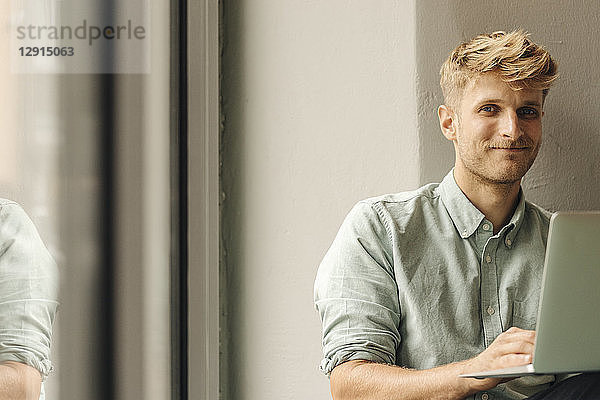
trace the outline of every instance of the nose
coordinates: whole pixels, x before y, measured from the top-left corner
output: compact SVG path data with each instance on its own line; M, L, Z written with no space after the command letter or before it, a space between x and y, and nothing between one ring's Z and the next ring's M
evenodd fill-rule
M502 134L504 137L513 139L514 140L518 138L523 134L516 111L511 110L509 111L507 110L503 119Z

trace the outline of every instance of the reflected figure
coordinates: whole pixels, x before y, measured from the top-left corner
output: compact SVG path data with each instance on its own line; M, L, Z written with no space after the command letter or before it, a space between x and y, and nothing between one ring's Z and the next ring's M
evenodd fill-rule
M13 201L0 199L0 399L24 399L31 400L44 399L43 382L52 369L50 357L52 326L58 305L58 268L42 241L33 223L21 207Z

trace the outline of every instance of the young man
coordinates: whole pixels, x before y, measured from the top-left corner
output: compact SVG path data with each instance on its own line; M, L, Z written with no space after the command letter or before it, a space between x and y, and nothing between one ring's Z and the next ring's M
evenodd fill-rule
M315 284L315 303L323 322L324 359L320 367L330 378L334 399L408 399L437 398L520 399L548 389L540 395L565 397L574 388L588 388L599 376L583 375L558 384L555 376L529 377L512 380L459 378L460 374L531 363L535 335L534 331L550 214L525 200L520 187L521 180L534 161L541 143L543 106L546 95L557 74L557 65L546 51L529 40L523 31L481 35L457 47L442 66L440 80L446 103L437 109L442 133L454 145L456 156L455 166L441 183L427 185L415 191L384 196L359 202L350 212L320 266Z

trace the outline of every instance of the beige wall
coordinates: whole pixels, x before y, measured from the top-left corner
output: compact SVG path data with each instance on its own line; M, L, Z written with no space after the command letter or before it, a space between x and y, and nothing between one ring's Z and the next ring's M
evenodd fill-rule
M367 196L411 188L418 184L418 153L414 53L414 12L412 3L348 1L265 1L224 2L225 34L222 84L224 105L223 164L224 215L226 278L229 285L222 301L227 302L229 345L229 383L225 385L232 399L320 399L328 397L328 379L317 370L321 357L319 320L312 301L313 283L317 267L345 215L356 201Z
M379 194L416 188L422 183L440 180L453 164L453 147L440 135L434 111L442 98L437 84L439 65L458 41L480 32L524 26L560 60L562 79L548 99L544 124L546 142L525 186L532 199L548 208L600 208L598 176L599 170L598 103L594 101L598 79L597 3L589 1L577 10L548 1L534 3L527 16L521 2L509 1L485 7L474 1L292 1L223 1L224 33L222 68L223 119L222 148L223 262L224 350L229 356L222 361L223 392L231 399L329 399L328 380L316 370L321 357L319 320L312 303L313 280L319 263L346 213L357 200Z

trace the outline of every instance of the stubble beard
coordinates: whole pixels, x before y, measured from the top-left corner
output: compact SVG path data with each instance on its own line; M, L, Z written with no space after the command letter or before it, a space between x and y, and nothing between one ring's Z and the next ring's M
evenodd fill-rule
M533 164L538 154L541 143L537 143L535 147L531 149L529 153L525 155L521 154L510 155L509 153L507 158L496 164L489 155L489 154L495 150L487 149L483 153L477 157L471 157L465 156L469 153L461 151L460 146L458 150L461 157L461 161L466 171L481 183L496 186L504 186L509 187L520 182L523 177Z

